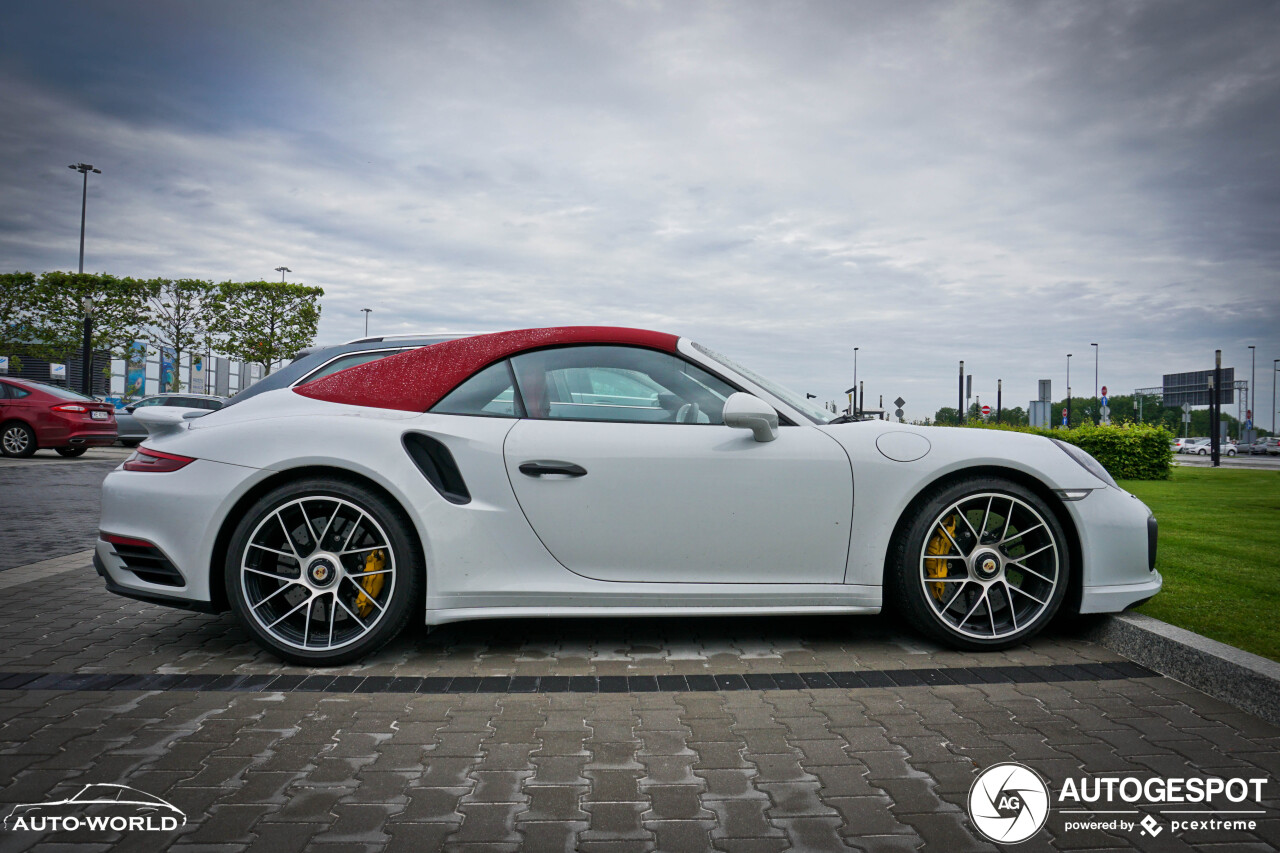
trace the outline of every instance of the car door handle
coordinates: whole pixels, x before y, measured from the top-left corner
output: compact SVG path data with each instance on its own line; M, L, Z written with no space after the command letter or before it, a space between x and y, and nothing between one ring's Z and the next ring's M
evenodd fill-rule
M519 465L519 472L531 477L538 477L549 474L562 475L573 477L581 477L588 473L586 469L579 465L572 463L554 460L536 460L525 462Z

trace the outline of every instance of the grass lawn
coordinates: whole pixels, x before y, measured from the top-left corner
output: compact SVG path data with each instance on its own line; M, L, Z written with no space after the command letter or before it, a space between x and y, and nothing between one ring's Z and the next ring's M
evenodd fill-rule
M1157 569L1165 579L1162 592L1139 609L1145 614L1280 662L1280 560L1280 471L1269 471L1175 466L1169 481L1121 481L1121 486L1139 497L1153 510L1160 524Z

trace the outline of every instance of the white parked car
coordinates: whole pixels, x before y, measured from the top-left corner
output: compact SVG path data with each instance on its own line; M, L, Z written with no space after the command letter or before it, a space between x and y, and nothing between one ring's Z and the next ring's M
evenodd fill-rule
M923 632L960 648L993 649L1024 641L1061 609L1087 613L1116 612L1157 594L1155 518L1087 453L1059 441L1016 433L903 425L884 421L851 422L685 338L633 329L570 327L478 335L428 345L206 413L161 407L138 411L153 437L104 482L100 537L94 561L112 593L207 612L230 608L253 637L282 659L312 665L338 664L371 653L416 619L432 624L468 619L547 616L876 613L888 603Z
M1184 446L1180 452L1204 456L1211 455L1212 451L1211 443L1211 439L1197 439ZM1222 442L1219 449L1220 455L1225 456L1233 457L1237 455L1237 446L1228 442Z

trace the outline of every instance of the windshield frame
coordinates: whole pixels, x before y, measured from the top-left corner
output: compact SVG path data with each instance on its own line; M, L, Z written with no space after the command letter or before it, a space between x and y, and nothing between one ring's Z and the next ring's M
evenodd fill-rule
M836 417L832 412L812 406L804 396L749 369L720 353L694 341L688 341L689 345L700 355L726 368L759 388L797 414L816 425L826 425Z

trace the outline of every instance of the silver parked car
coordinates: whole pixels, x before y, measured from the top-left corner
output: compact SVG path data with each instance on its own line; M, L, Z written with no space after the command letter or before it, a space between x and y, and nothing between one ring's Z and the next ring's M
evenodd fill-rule
M212 410L219 410L228 402L229 398L212 395L189 393L163 393L143 398L126 406L123 412L117 412L116 416L119 440L124 446L131 447L136 446L148 437L148 430L132 415L135 410L142 407L159 406L179 407Z

